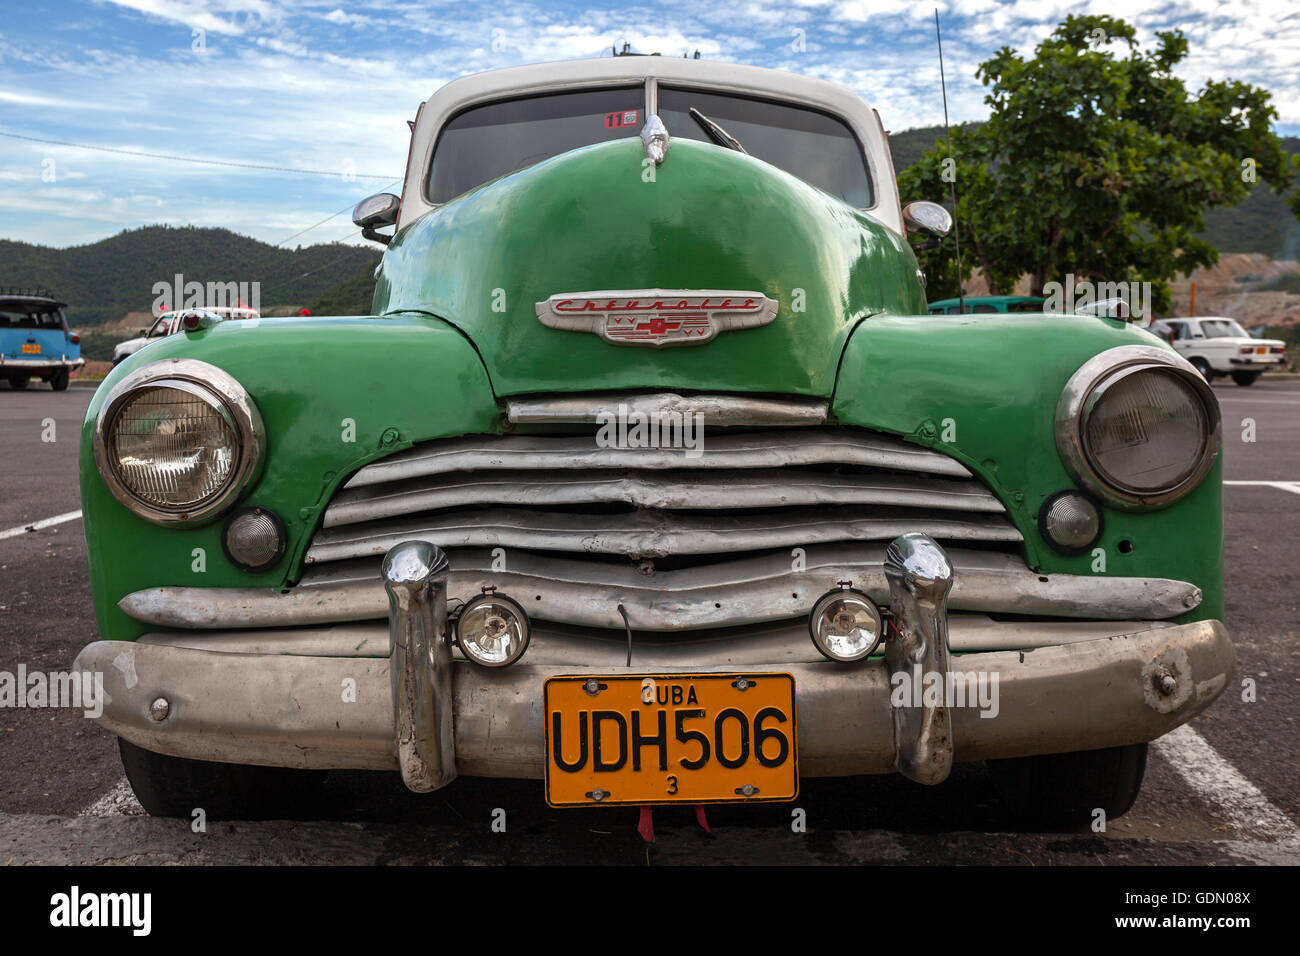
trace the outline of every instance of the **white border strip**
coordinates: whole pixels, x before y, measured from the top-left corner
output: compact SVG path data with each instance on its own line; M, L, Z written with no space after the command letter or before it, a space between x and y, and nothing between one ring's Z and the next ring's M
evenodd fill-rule
M1274 481L1270 480L1248 481L1243 480L1231 481L1226 480L1222 483L1226 486L1264 486L1271 487L1297 494L1300 494L1300 481Z
M8 529L0 532L0 540L39 530L69 521L75 520L82 517L82 510L77 510L37 521L31 524Z
M1189 725L1184 724L1151 744L1192 789L1216 805L1239 833L1250 833L1280 842L1295 844L1300 838L1300 828L1283 812L1271 803L1260 790L1219 754Z

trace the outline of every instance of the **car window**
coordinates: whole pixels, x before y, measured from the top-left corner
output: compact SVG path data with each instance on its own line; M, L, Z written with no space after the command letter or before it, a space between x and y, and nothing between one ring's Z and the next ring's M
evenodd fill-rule
M154 325L147 334L147 337L160 337L169 334L171 321L170 317L162 317L156 321Z
M1013 303L1008 306L1008 312L1025 313L1042 312L1044 303L1033 301L1022 301Z
M1234 337L1249 337L1245 331L1235 320L1227 319L1216 319L1212 320L1202 320L1200 324L1202 331L1207 338Z
M816 110L729 94L660 86L658 96L658 113L671 137L713 142L689 112L692 107L725 129L751 155L792 174L851 205L865 209L874 203L871 181L860 144L850 128L841 120Z
M58 311L32 312L6 310L0 312L0 327L31 329L57 329L62 330L62 321Z
M573 149L607 141L638 136L644 120L644 86L570 92L503 101L470 108L452 118L440 133L433 157L428 186L428 199L435 203L443 203L485 183Z
M975 305L970 311L973 313L995 313L999 310L993 306L980 304L982 305Z

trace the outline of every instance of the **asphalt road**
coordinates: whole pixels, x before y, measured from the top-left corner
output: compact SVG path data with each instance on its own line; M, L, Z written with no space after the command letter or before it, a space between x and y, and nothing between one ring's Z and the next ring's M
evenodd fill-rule
M460 780L433 797L409 794L394 774L333 773L313 820L208 825L206 833L193 833L187 823L145 817L126 790L113 738L74 710L0 709L0 864L160 862L627 863L884 863L1127 864L1300 862L1300 747L1295 720L1300 711L1300 603L1294 586L1300 555L1300 381L1277 378L1247 388L1215 383L1225 419L1227 620L1238 649L1238 676L1256 680L1257 699L1246 703L1232 687L1207 713L1152 747L1144 788L1134 809L1100 833L1024 833L1000 810L982 765L959 765L945 785L930 789L893 777L806 781L797 805L806 813L807 832L793 833L789 805L712 808L707 835L686 808L656 810L657 842L649 847L636 835L637 811L611 808L559 812L546 807L537 781ZM27 526L78 511L77 434L92 392L86 389L9 391L0 384L0 671L66 669L81 646L95 639L81 523L75 517L25 532ZM505 810L505 833L491 827L496 809Z

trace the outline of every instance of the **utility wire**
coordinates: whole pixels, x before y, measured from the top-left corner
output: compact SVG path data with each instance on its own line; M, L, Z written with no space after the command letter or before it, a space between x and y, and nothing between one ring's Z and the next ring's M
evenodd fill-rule
M337 177L344 177L343 173L331 171L206 159L140 151L95 145L75 143L0 131L0 136L40 143L141 157L219 166ZM350 173L354 178L375 179L390 179L389 175Z
M318 222L272 245L278 247L308 232L346 212L354 208L356 204L352 203ZM403 180L395 180L382 187L381 191L386 189L401 182Z

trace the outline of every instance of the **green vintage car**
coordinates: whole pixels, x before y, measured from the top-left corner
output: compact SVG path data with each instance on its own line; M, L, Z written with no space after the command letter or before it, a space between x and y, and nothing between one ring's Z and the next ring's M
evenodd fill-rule
M81 651L77 668L105 674L104 727L119 737L128 779L152 814L267 815L296 811L330 768L398 771L413 791L435 791L459 775L532 779L553 806L792 801L803 777L895 773L937 785L956 761L987 761L996 785L1022 819L1075 823L1128 810L1141 784L1147 743L1192 718L1227 687L1235 663L1223 616L1220 417L1207 383L1174 351L1124 322L1070 314L929 315L908 232L945 232L948 214L932 203L901 204L879 116L850 91L805 76L698 60L622 57L506 69L453 81L419 107L402 194L362 201L353 219L386 246L371 315L189 325L114 368L90 404L82 436L81 484L99 640Z

